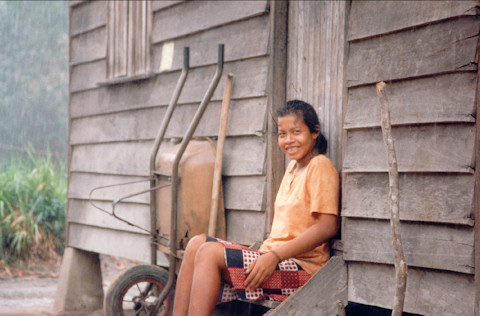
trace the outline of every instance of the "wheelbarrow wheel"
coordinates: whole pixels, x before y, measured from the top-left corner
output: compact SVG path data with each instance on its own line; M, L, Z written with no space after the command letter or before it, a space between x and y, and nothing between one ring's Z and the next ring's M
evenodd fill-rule
M168 273L165 269L152 265L139 265L129 269L116 278L109 288L106 295L104 305L105 316L150 315L172 315L174 296L174 290L173 288L155 314L153 312L155 306L155 302L164 288L168 280Z

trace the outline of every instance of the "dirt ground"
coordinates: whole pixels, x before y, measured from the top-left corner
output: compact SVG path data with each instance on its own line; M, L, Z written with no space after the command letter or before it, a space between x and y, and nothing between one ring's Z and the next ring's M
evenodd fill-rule
M34 273L18 273L18 271L6 272L0 273L0 316L27 316L31 315L54 316L53 308L58 280L58 274L60 267L60 263L54 263L50 265L44 265ZM114 278L126 269L136 264L135 262L110 256L100 255L104 293ZM89 316L103 316L103 311L99 310L87 315Z

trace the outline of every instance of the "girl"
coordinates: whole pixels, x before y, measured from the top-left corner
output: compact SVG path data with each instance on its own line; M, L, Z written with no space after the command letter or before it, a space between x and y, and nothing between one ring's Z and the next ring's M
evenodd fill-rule
M312 106L302 101L294 100L287 103L277 111L278 143L282 151L291 159L279 189L275 203L275 212L270 236L263 243L258 252L243 246L230 243L204 235L195 236L189 243L185 251L177 282L174 307L174 315L210 315L218 301L226 301L238 298L247 299L271 299L281 301L305 283L309 277L321 268L329 258L329 249L328 242L337 232L338 220L339 177L334 165L325 155L327 142L320 132L319 120Z

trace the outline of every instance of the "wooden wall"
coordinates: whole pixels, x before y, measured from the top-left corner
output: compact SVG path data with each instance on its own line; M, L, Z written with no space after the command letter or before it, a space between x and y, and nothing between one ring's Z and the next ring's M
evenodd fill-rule
M268 1L233 2L229 1L157 1L152 3L152 35L151 59L153 75L150 79L105 86L107 71L107 1L78 1L71 3L70 22L70 166L68 196L68 245L82 249L125 257L149 262L149 239L142 232L92 208L88 202L88 194L93 187L140 179L148 175L150 150L181 70L184 46L190 46L190 72L167 134L166 146L183 135L215 72L218 44L225 43L225 67L223 76L195 135L215 137L218 132L221 102L226 74L233 73L234 78L223 169L228 240L249 244L263 239L264 235L266 182L267 92L269 64L269 45L270 25ZM145 195L136 197L120 205L118 211L140 226L149 227L149 196ZM98 205L108 206L108 201L129 193L147 188L148 183L109 189L93 196ZM171 63L162 63L164 53L173 46L174 53Z
M348 263L348 293L349 301L392 308L394 288L394 272L390 238L387 163L381 135L379 102L376 95L375 84L380 81L386 81L400 176L400 212L402 237L407 264L409 267L405 311L430 315L473 315L475 290L474 283L474 200L475 137L476 118L475 103L477 84L477 48L480 23L476 11L479 1L352 1L347 36L349 51L346 72L347 95L348 99L343 127L346 134L343 167L344 177L342 201L344 256Z
M342 132L344 77L345 27L348 1L289 1L288 36L287 100L298 99L306 101L314 106L318 114L322 132L328 141L327 155L335 165L339 172L342 167Z

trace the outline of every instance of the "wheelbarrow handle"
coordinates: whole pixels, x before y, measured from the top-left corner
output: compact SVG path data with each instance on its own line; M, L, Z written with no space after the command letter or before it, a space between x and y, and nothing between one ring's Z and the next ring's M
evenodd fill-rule
M224 45L219 43L218 50L218 58L217 69L203 98L185 134L174 159L172 169L171 209L171 220L169 250L171 254L176 254L177 246L177 208L177 192L179 180L178 169L180 161L188 144L191 139L202 116L215 91L223 72L224 60ZM164 288L155 302L155 307L153 312L156 313L158 309L172 288L175 278L177 259L173 256L169 256L169 278Z

